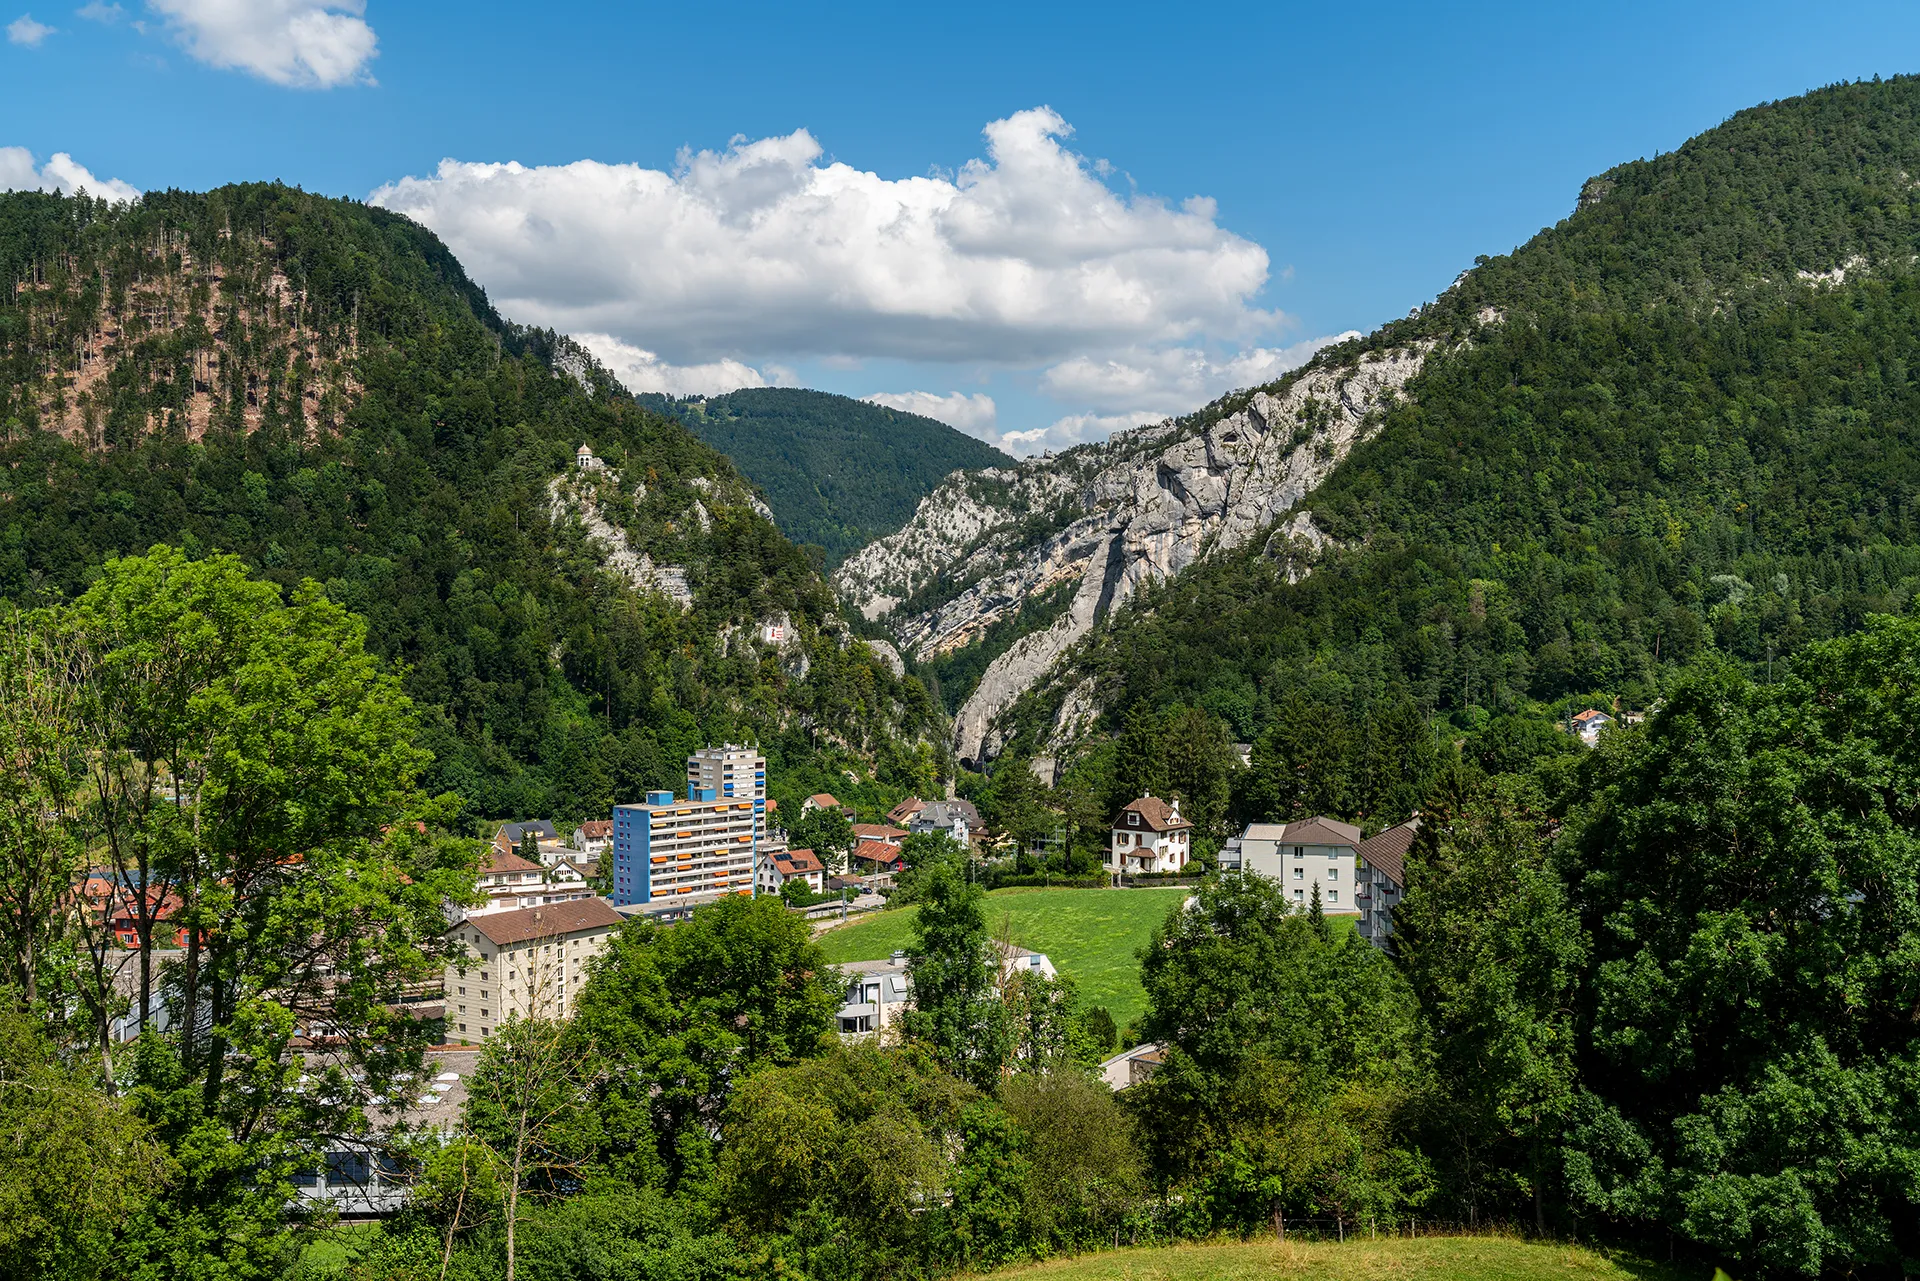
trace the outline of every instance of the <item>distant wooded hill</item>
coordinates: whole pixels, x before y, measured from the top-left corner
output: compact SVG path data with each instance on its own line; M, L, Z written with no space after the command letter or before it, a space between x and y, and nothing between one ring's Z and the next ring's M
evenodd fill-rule
M905 525L919 501L953 470L1011 466L1014 460L993 447L937 420L830 393L792 388L756 388L708 398L676 399L654 393L636 398L647 407L680 420L709 445L723 453L762 490L780 528L794 542L821 546L831 567L862 546Z

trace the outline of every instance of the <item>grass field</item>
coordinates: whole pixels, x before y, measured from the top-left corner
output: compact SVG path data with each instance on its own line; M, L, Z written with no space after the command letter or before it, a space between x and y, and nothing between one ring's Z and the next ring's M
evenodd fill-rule
M1713 1269L1693 1270L1617 1257L1611 1258L1580 1247L1493 1236L1463 1236L1330 1242L1191 1245L1100 1253L992 1274L1007 1281L1711 1281Z
M1104 1005L1121 1028L1144 1012L1144 997L1138 978L1136 953L1168 911L1191 891L1178 888L1128 889L1015 889L992 891L987 898L988 927L997 938L1006 931L1016 943L1048 954L1058 971L1075 979L1083 1007ZM883 958L910 945L914 908L885 912L829 930L819 938L828 960L835 963Z

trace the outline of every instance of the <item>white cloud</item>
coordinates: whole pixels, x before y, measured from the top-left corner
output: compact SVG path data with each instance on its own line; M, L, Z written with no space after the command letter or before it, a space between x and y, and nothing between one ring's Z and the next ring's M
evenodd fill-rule
M37 22L30 14L23 14L6 27L8 39L13 44L30 48L36 48L49 36L56 33L56 28Z
M43 190L73 194L83 189L95 196L118 202L136 200L142 194L137 188L117 179L99 179L65 153L55 153L43 167L36 167L32 154L23 147L0 147L0 190Z
M741 388L789 384L792 380L791 372L775 366L762 371L730 358L697 365L672 365L660 359L656 354L605 334L588 333L573 336L588 349L633 393L656 392L679 397L694 395L717 395Z
M1109 357L1077 356L1049 367L1041 377L1041 390L1059 400L1088 404L1102 410L1152 411L1164 417L1190 411L1226 392L1271 381L1307 362L1320 348L1358 336L1352 332L1317 338L1280 348L1256 347L1218 358L1199 348L1185 347L1138 349Z
M126 18L126 10L117 3L104 3L100 0L90 0L89 3L75 11L76 15L82 19L108 25L112 25Z
M1161 421L1168 415L1137 411L1110 415L1076 414L1061 417L1047 427L1008 432L1002 435L997 444L1015 455L1030 455L1046 450L1061 450L1077 444L1106 439L1114 433Z
M996 405L992 397L983 393L970 394L957 392L946 395L922 391L912 391L903 393L878 393L864 397L868 402L934 419L989 442L998 442Z
M303 88L329 88L356 82L372 82L366 65L377 55L377 35L364 20L365 0L147 0L150 8L165 18L169 32L196 59L216 67L241 70L278 85Z
M434 175L381 186L369 201L408 214L439 233L509 315L572 332L601 332L682 363L709 361L730 353L1032 364L1097 349L1246 335L1269 329L1279 319L1251 302L1268 277L1268 256L1260 246L1218 226L1212 201L1196 197L1177 205L1112 191L1087 160L1063 148L1071 127L1050 109L1038 107L986 126L987 159L969 161L952 176L891 179L823 158L821 145L806 131L681 155L673 172L590 161L543 167L444 160Z

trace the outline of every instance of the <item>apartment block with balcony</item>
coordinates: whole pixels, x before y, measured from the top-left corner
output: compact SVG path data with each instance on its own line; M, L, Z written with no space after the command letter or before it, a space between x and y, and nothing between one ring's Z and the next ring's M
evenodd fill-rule
M733 744L696 750L687 760L687 777L689 792L709 791L720 801L751 801L756 821L755 837L765 835L766 789L766 758L757 748Z
M751 796L717 796L713 789L694 787L686 799L678 799L670 792L649 792L644 803L615 806L613 813L613 855L612 902L617 907L680 899L693 903L732 893L752 894L760 812Z

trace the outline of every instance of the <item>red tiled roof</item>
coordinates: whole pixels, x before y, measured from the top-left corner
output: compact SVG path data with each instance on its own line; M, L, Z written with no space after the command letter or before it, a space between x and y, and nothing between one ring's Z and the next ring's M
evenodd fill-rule
M618 925L624 918L600 898L584 898L561 903L468 917L467 922L497 945L505 946L533 939L564 936L587 930Z
M916 814L928 804L917 797L908 797L888 812L888 818L891 823L900 824L907 822Z
M829 793L817 793L806 799L819 808L840 807L840 802Z
M905 830L885 824L852 824L852 831L856 837L864 841L875 841L885 843L896 843L909 834Z
M897 846L875 841L863 840L855 848L853 856L856 860L875 863L890 863L900 859L901 853Z
M501 852L495 847L490 847L488 861L479 869L482 875L514 872L541 871L541 865L527 860L515 854Z
M1152 796L1145 796L1125 806L1113 825L1117 828L1139 826L1158 832L1189 828L1193 825L1186 819L1177 815L1168 803ZM1139 813L1141 820L1139 825L1128 824L1124 816L1129 812Z
M612 826L611 820L590 820L582 823L581 830L588 839L596 839L611 836Z
M803 848L789 851L773 856L773 865L784 876L802 875L824 871L823 865L812 850Z
M1358 855L1363 861L1385 874L1395 885L1404 889L1406 883L1405 855L1418 834L1419 820L1417 816L1402 824L1382 831L1358 846Z
M1596 719L1611 719L1606 713L1593 709L1589 709L1572 716L1572 722L1577 725L1583 725Z

